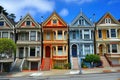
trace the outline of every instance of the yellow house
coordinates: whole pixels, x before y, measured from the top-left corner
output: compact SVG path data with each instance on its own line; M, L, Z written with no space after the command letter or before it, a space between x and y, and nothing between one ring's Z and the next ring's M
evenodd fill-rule
M112 65L110 66L116 66L120 65L120 23L109 13L107 13L97 22L96 27L95 37L96 39L96 53L102 56L105 55L105 56L110 64Z
M68 64L68 29L67 25L59 15L55 12L53 12L51 16L48 18L47 19L47 20L43 22L42 26L43 38L43 54L42 63L41 70L49 70L53 68L64 68L64 66L67 62Z

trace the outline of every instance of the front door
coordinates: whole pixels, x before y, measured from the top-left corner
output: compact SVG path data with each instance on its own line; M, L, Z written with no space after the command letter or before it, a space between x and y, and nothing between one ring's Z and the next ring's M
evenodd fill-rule
M77 47L78 46L74 45L72 47L72 57L77 57Z
M24 52L24 48L22 47L20 48L19 49L19 58L22 59L23 57Z
M100 45L99 48L99 55L103 55L103 45Z
M46 54L45 55L46 57L50 57L50 53L51 55L50 51L50 47L48 45L45 50Z

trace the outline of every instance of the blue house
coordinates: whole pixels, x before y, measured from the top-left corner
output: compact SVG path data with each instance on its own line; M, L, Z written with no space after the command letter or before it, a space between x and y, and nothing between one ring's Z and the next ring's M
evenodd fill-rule
M88 19L82 11L81 11L79 15L75 18L74 19L70 25L69 28L69 33L70 47L69 45L70 52L70 56L71 68L74 69L79 69L80 61L80 59L84 59L86 54L94 54L94 26L92 22L91 23L90 19Z

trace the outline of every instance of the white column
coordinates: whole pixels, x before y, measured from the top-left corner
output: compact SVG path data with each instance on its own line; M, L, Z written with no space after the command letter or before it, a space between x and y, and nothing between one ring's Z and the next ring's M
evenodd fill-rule
M29 42L30 40L30 34L31 32L29 30Z
M17 50L19 50L17 46L16 51L16 55L17 59L19 56L19 51Z
M28 48L28 57L30 57L30 45Z
M63 54L67 53L64 51L64 47L66 46L62 46L63 48Z
M82 30L82 39L84 39L84 30Z
M64 36L64 32L66 31L62 31L62 37L63 41L65 39Z
M36 40L37 42L38 33L37 35L38 32L36 30Z
M92 51L92 45L90 43L90 54L94 53Z
M58 46L56 46L56 55L58 55Z
M89 35L91 40L91 30L89 30L89 34L90 33Z
M117 34L117 28L116 30L116 38L118 38L118 34L117 36L118 32Z
M26 47L24 47L24 52L23 56L25 59L25 57L26 51L25 53Z
M58 37L58 35L57 30L55 31L56 33L56 41Z
M37 57L37 45L35 48L35 57Z
M110 53L112 53L112 45L110 43Z
M111 29L109 29L109 38L111 38Z
M80 56L79 51L79 46L77 44L77 55L79 59L79 54Z
M8 32L8 38L10 38L10 32Z

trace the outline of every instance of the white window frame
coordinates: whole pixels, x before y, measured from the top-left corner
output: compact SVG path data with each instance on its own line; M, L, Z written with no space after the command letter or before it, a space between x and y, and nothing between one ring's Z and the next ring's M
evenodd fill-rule
M111 18L105 18L105 23L107 24L111 24Z

